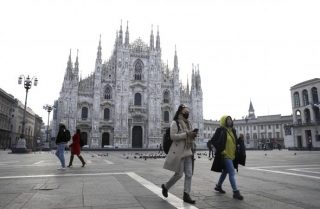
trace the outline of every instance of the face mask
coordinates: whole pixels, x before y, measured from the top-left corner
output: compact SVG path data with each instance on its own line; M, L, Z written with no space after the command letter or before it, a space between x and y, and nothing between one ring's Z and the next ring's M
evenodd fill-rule
M189 113L187 112L182 114L185 119L188 119L189 115Z

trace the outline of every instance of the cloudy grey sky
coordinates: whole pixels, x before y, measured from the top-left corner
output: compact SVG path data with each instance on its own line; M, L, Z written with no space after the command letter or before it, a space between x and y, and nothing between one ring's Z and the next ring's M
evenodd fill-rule
M0 3L0 71L0 87L21 101L25 100L25 89L17 83L19 74L35 76L39 79L39 86L31 88L28 98L28 105L47 122L47 113L41 108L45 104L51 104L59 97L70 48L72 51L72 58L75 62L76 50L79 49L79 63L83 78L93 72L99 36L101 33L103 59L109 59L112 50L116 32L119 28L122 19L124 27L129 20L130 43L140 37L148 44L151 26L159 26L163 61L168 61L169 67L173 66L174 47L177 46L181 79L184 84L192 70L192 63L199 64L204 98L204 119L219 119L222 114L229 114L238 119L246 115L251 98L257 115L278 114L287 115L291 113L290 87L305 80L319 77L320 61L320 1L313 0L195 0L3 0Z

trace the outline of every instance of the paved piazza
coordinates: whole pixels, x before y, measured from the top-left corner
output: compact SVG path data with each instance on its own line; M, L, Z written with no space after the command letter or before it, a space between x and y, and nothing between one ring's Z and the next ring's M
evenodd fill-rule
M171 177L172 173L162 168L164 159L140 158L138 154L150 155L158 152L130 152L84 151L83 155L88 165L84 168L80 168L80 161L75 157L73 168L62 171L57 170L58 161L53 152L46 152L27 154L8 154L8 151L0 151L0 208L7 209L30 208L49 209L47 208L112 209L126 208L135 209L159 209L184 208L189 209L230 208L263 209L267 208L282 209L295 209L304 208L313 209L320 208L320 152L275 150L271 151L247 151L247 167L240 167L239 172L236 176L238 186L244 197L244 201L234 200L229 182L227 178L223 186L227 194L217 194L213 189L220 174L209 171L212 163L201 150L195 161L195 171L192 183L192 195L197 201L195 207L182 202L183 186L183 180L181 180L170 190L169 199L162 199L160 185ZM68 162L70 153L66 152L66 161Z

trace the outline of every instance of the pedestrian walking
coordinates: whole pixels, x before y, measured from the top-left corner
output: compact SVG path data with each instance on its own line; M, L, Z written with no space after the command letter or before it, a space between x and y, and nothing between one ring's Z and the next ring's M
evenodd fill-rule
M82 163L82 167L84 167L86 163L85 162L83 158L80 154L81 150L80 141L81 134L80 129L77 129L75 133L72 138L72 143L69 145L71 154L70 157L69 165L68 166L69 168L72 167L72 163L74 158L74 155L78 155L77 156L81 162Z
M233 192L233 198L240 200L243 200L243 196L241 195L239 190L238 190L235 178L235 168L238 172L238 164L245 165L246 156L245 151L245 147L242 133L237 139L236 131L233 127L233 122L230 116L222 116L220 122L220 127L216 131L211 140L216 149L215 156L212 166L211 170L217 172L222 172L219 179L218 183L216 185L215 190L221 193L225 193L226 192L222 189L222 185L228 173L229 179Z
M59 126L59 130L58 134L56 138L56 143L57 149L55 154L58 158L60 160L61 166L57 169L61 170L65 170L65 162L64 153L67 142L71 139L69 130L67 130L64 124L60 124Z
M183 176L183 172L185 175L184 186L183 201L194 205L196 201L191 199L190 195L191 189L191 183L193 172L193 168L194 164L193 162L193 158L195 147L195 139L197 134L197 130L193 130L190 121L188 120L189 114L189 109L184 105L180 105L175 115L170 127L170 137L172 141L169 151L166 157L164 165L164 169L166 169L175 172L174 174L167 183L161 185L162 189L162 193L164 197L168 197L168 190Z
M208 150L209 148L209 158L210 160L214 157L213 156L214 150L213 152L214 147L212 143L211 144L211 140L208 140L207 145Z
M158 154L159 152L161 154L163 151L162 144L160 142Z

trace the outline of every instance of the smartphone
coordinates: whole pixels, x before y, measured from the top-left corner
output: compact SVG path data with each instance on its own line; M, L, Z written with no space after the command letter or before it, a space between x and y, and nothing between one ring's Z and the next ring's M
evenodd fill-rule
M193 131L193 132L198 133L199 129L197 128L196 127Z

